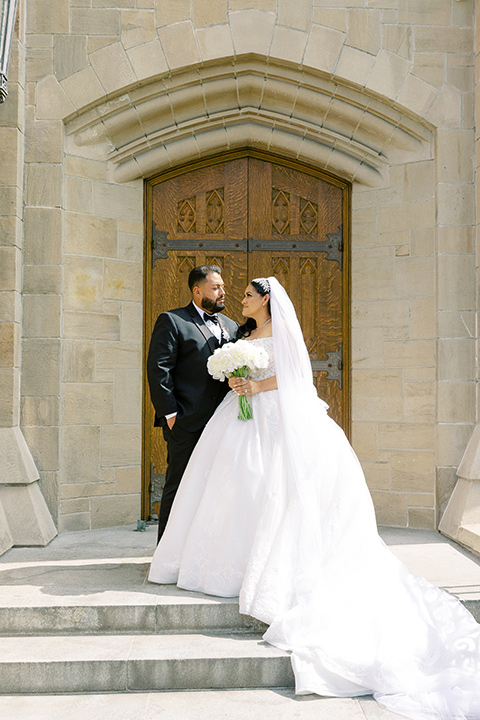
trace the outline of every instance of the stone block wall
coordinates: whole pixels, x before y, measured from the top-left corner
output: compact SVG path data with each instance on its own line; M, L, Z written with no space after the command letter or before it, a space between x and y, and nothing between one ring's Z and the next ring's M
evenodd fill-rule
M10 84L9 103L0 106L0 141L2 149L2 155L0 163L0 399L0 427L4 428L17 426L19 421L19 409L21 321L22 317L21 295L22 283L22 259L23 237L22 220L23 216L22 195L24 180L24 147L25 125L24 97L25 89L25 50L24 39L25 17L24 12L19 12L12 47L9 72Z
M143 229L143 186L141 180L124 187L109 184L106 163L66 153L65 202L65 231L63 269L63 353L61 373L62 391L62 413L60 530L93 528L132 523L140 518L140 492L142 371Z
M143 252L143 176L243 144L311 161L352 181L352 308L353 442L363 464L381 523L433 528L452 489L457 466L477 420L476 314L475 167L473 0L435 0L435 13L429 0L99 0L19 0L26 24L25 57L11 67L9 103L0 108L0 138L7 151L2 173L0 292L0 388L11 400L0 413L14 414L21 380L21 424L41 476L42 490L63 531L134 522L140 515ZM325 102L317 114L292 126L298 106L280 80L272 85L272 67L281 67L285 80L303 72L306 84L321 88ZM259 86L241 84L233 69L250 57L258 61ZM217 93L206 88L220 64L233 68ZM177 91L172 87L181 72L192 75ZM348 111L339 110L337 91L350 101ZM152 104L148 112L139 106L148 97ZM388 138L378 141L388 122Z
M426 3L403 2L398 4L398 16L392 7L392 18L405 26L385 26L383 37L392 44L388 49L413 63L413 74L440 91L425 116L435 125L435 140L428 154L407 164L391 164L389 187L376 191L353 190L353 363L354 443L363 463L381 523L414 527L436 527L455 484L457 468L477 420L475 343L476 337L475 247L473 230L475 222L473 75L470 29L472 5L468 3L439 3L434 14ZM422 90L419 84L409 99L419 110ZM400 94L405 97L406 83Z

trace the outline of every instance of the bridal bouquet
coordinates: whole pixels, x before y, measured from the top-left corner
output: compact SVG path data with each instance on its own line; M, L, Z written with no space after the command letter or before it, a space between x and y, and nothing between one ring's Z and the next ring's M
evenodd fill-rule
M251 342L240 340L234 343L228 343L215 350L214 354L210 356L207 362L207 369L214 379L223 381L230 376L247 377L249 372L255 369L260 369L268 366L268 354L264 349ZM239 413L238 418L243 420L251 419L253 417L252 408L250 403L246 396L243 395L239 397Z

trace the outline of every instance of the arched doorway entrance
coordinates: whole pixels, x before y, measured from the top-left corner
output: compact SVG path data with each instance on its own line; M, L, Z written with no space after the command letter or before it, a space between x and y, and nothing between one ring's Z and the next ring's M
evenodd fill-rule
M349 276L350 186L347 182L302 163L251 150L241 150L194 163L159 175L146 182L145 346L147 350L154 323L160 312L187 304L191 300L186 280L192 267L206 263L221 266L227 292L226 314L241 320L240 303L248 278L275 275L288 291L296 307L310 355L318 393L330 406L330 414L348 433L350 428L350 315ZM153 411L145 382L144 399L143 515L147 517L156 513L161 492L166 456L162 433L153 426Z

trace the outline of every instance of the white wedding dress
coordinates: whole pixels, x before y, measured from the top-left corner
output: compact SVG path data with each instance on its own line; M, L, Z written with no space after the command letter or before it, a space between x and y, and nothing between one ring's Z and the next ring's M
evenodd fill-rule
M289 450L293 425L287 431L277 389L252 395L253 420L238 420L238 396L230 391L206 427L188 465L176 497L166 531L155 552L148 579L157 583L177 583L180 588L221 596L239 596L240 611L269 624L264 640L291 653L297 693L344 697L370 694L390 709L416 720L431 718L480 720L480 627L459 601L409 572L390 552L377 534L374 511L361 467L342 430L328 417L325 404L316 397L298 408L298 417L307 412L308 424L294 440L299 447L296 459ZM252 339L269 353L269 366L255 377L260 380L275 374L273 338ZM300 493L291 477L303 477Z

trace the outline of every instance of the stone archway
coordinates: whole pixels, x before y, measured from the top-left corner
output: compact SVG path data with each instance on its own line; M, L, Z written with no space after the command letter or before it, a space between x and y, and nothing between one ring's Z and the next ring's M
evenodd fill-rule
M285 62L252 55L221 59L201 66L185 69L128 90L114 99L102 100L66 122L66 131L78 145L105 143L110 146L109 160L115 165L113 177L116 182L127 182L224 151L248 147L279 153L285 156L312 163L345 179L372 187L381 187L392 156L399 152L416 153L431 139L430 127L393 106L312 69L300 69Z

